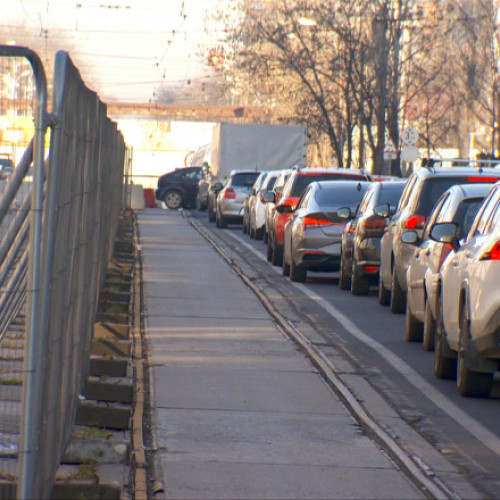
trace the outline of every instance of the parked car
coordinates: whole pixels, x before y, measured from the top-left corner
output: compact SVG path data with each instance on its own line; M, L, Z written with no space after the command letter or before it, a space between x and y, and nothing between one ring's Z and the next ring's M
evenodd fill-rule
M270 172L262 172L257 178L251 190L245 199L243 203L243 216L242 229L244 233L250 233L250 221L251 211L253 211L254 207L259 195L258 194L262 185Z
M316 182L324 180L343 180L348 181L352 180L365 181L369 180L366 174L355 170L339 169L302 168L304 169L294 169L283 188L279 201L276 204L276 209L274 214L272 228L268 235L268 252L271 256L271 260L274 265L282 265L284 237L284 228L306 187L312 182Z
M231 171L223 185L217 193L216 210L216 223L219 228L226 228L228 223L241 223L243 219L243 203L260 173L259 171L252 170L242 170L238 171Z
M430 237L439 242L452 245L454 249L448 256L441 267L441 288L436 331L434 372L438 378L452 378L456 375L458 392L463 396L486 397L490 395L493 385L494 372L499 369L500 349L499 337L500 327L500 237L500 183L496 183L480 208L465 239L460 241L459 225L455 223L437 223L431 228Z
M267 174L262 184L256 193L255 202L250 206L249 217L249 233L250 237L259 240L263 239L266 228L265 226L266 222L266 204L264 200L264 196L266 192L273 190L280 171L269 171Z
M198 183L198 187L196 201L196 206L197 210L202 211L206 210L208 206L208 193L211 183L211 176L209 166L207 162L204 162L202 166L202 173L201 178Z
M292 281L305 282L308 271L320 271L327 272L338 271L340 266L341 245L342 231L347 221L355 212L366 190L372 184L367 181L333 181L312 182L305 190L296 207L285 204L276 206L277 213L287 213L292 214L284 228L284 243L282 271L284 275L289 275Z
M368 294L371 284L378 284L378 276L380 264L380 241L390 217L394 213L406 182L400 179L398 181L390 180L379 182L373 182L366 192L353 219L346 224L342 237L342 246L339 285L340 289L350 289L353 295Z
M429 351L434 349L435 317L436 299L440 284L439 272L441 265L448 254L452 249L451 245L435 241L429 237L430 228L436 223L453 222L458 225L460 239L466 234L481 204L491 187L491 184L461 184L449 188L439 199L430 215L421 240L413 229L402 233L401 239L409 244L418 245L407 272L407 299L405 340L412 342L423 342L424 349Z
M174 170L161 176L158 180L157 189L155 193L156 199L164 202L169 209L177 209L195 206L198 188L198 183L202 176L202 167L187 167Z
M435 168L431 166L420 168L413 173L408 180L396 210L381 240L381 263L379 281L379 304L384 305L389 305L393 313L406 313L406 293L407 289L406 272L414 254L415 246L401 241L401 234L407 230L415 230L420 238L429 215L435 204L444 191L456 184L494 182L500 178L500 170L493 168L445 167Z
M264 193L265 211L265 228L263 238L265 244L268 245L268 235L272 230L274 222L274 216L276 203L279 201L283 188L292 172L292 169L284 169L279 172L272 190ZM267 247L267 260L271 262L272 260L272 255L269 245Z

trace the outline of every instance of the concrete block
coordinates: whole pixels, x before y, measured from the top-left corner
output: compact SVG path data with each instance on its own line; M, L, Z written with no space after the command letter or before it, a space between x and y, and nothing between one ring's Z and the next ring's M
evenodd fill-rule
M127 377L122 378L110 377L90 377L86 380L83 392L84 396L88 399L100 401L128 403L132 403L134 400L134 388L132 379Z
M123 405L116 403L103 403L91 401L80 401L77 411L75 422L76 425L84 425L92 427L96 427L122 430L130 428L131 408L129 405Z

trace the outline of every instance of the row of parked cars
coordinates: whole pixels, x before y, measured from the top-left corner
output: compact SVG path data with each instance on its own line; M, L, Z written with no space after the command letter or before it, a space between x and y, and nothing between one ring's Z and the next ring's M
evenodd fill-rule
M294 282L305 282L309 272L339 271L339 287L356 295L365 295L377 286L379 303L397 314L406 314L405 341L422 342L424 349L434 352L434 375L439 378L456 379L458 391L463 396L486 397L491 393L495 372L500 368L500 169L492 167L453 167L429 166L417 169L408 179L383 178L376 182L362 171L333 169L298 169L263 172L233 172L214 198L213 216L209 210L209 220L216 220L219 227L225 227L228 222L242 223L242 231L254 239L262 239L267 246L267 259Z

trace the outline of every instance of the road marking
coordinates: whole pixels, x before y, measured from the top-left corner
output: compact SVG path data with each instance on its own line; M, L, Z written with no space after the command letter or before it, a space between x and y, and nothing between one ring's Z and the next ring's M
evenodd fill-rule
M349 334L374 350L387 361L410 383L439 408L466 430L497 455L500 456L500 439L493 433L479 422L470 416L430 384L403 360L391 351L365 333L352 321L334 306L303 284L295 283L290 281L290 283L311 299L339 322ZM227 234L244 246L260 259L267 262L266 256L262 254L238 236L227 230ZM281 274L280 270L274 266L271 266L274 272Z

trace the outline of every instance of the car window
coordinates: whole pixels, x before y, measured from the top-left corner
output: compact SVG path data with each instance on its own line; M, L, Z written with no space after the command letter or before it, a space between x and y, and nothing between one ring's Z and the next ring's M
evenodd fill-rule
M425 228L424 233L424 239L428 239L430 230L433 225L437 222L443 222L443 218L446 211L446 207L442 209L446 202L450 200L450 193L444 193L441 197L437 202L430 215Z
M236 174L232 177L231 184L236 187L252 187L256 179L259 174L258 172L250 173L242 173Z
M266 180L262 187L263 190L268 190L268 191L272 190L277 180L277 176L268 176L266 179Z
M379 190L379 198L376 202L377 205L388 203L390 207L392 213L397 205L402 195L405 184L400 183L396 183L386 182Z
M496 204L486 226L485 233L489 234L492 233L497 226L499 222L500 216L500 200L498 196L496 198Z
M364 196L358 209L357 215L360 216L365 213L370 204L370 203L374 196L374 188L372 188L367 191Z
M310 188L307 188L302 197L299 203L298 208L307 208L309 202L313 192L314 191L312 187L308 187Z
M417 175L413 175L408 181L406 185L400 198L400 200L398 206L398 210L400 210L404 208L408 202L410 194L412 191L417 179Z
M358 205L363 197L368 186L366 183L361 185L360 189L348 188L350 189L340 189L337 187L330 187L316 190L315 199L319 205L323 207L328 206L342 207L343 206L350 207Z
M452 221L459 225L459 238L463 238L467 234L478 211L482 203L484 198L468 198L464 199L460 202Z
M291 191L289 196L296 197L300 197L306 187L312 182L317 182L325 180L351 181L357 179L357 176L343 176L335 174L306 174L302 175L297 175L291 187ZM360 178L361 181L365 179Z
M490 194L486 199L480 209L474 221L467 237L467 241L471 239L475 236L485 234L486 224L491 214L495 207L496 199L494 193L490 193Z
M423 181L419 192L415 198L415 202L412 208L413 213L426 216L429 215L437 201L443 193L453 185L466 183L466 177L430 177Z

